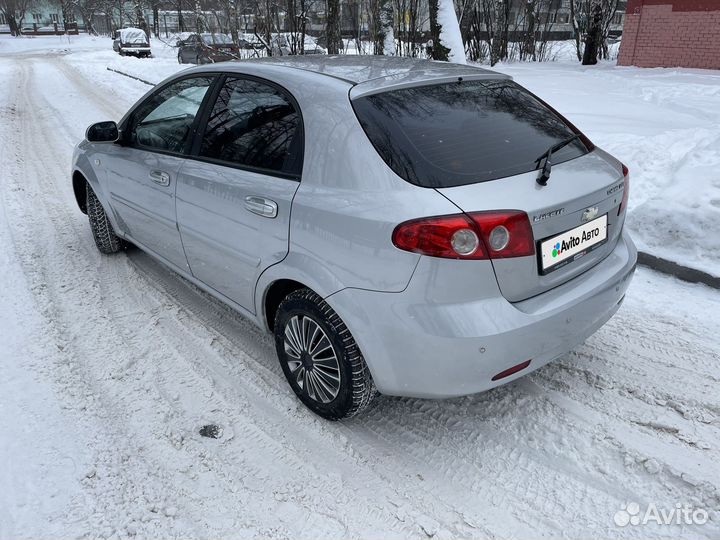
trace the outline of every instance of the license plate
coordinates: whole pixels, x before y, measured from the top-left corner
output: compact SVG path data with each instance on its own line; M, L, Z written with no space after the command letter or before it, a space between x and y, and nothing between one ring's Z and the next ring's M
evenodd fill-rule
M569 264L605 243L607 239L607 215L604 215L587 223L541 242L540 249L541 274L546 274Z

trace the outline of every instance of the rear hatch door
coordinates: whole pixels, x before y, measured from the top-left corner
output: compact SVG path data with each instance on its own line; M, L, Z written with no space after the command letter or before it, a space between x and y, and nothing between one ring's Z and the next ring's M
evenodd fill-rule
M536 256L492 259L501 293L510 301L520 301L553 288L591 268L611 252L620 234L622 216L617 216L624 184L621 164L594 146L570 123L541 100L511 80L483 73L472 79L463 73L441 80L384 81L356 86L350 95L356 114L374 147L396 174L410 183L437 190L464 212L520 210L528 214L535 242ZM550 156L551 170L547 185L541 185L536 181L543 158L549 149L556 149Z
M622 197L623 173L600 152L596 150L575 159L553 166L550 178L546 186L536 184L537 171L486 182L437 190L465 212L504 209L522 210L528 213L535 241L536 256L493 259L493 265L501 292L509 301L519 301L541 293L574 278L594 266L612 251L619 237L622 225L622 217L617 214Z

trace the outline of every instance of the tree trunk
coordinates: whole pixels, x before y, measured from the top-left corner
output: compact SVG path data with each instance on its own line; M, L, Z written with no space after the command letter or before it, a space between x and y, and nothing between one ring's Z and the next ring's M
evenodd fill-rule
M182 10L182 0L178 0L177 6L178 24L178 31L180 32L184 32L185 28Z
M339 0L327 0L327 12L326 33L328 54L338 54L342 48L342 43L340 27L340 4Z
M507 59L508 55L509 12L509 4L508 0L497 0L495 6L495 27L492 41L491 56L491 65Z
M90 35L97 36L98 34L94 26L93 22L95 14L95 10L89 11L86 9L84 9L82 4L78 4L78 8L81 16L85 23L86 32Z
M6 15L6 19L11 35L16 37L21 35L21 29L18 23L14 13L7 12Z
M573 31L573 37L575 44L576 54L578 61L582 61L581 44L581 36L579 26L576 15L576 0L569 0L570 16L570 21L572 25Z
M152 8L153 18L153 33L155 37L159 37L160 32L159 23L159 6L157 2L153 2Z
M196 28L196 32L201 33L205 30L204 26L203 16L199 0L195 0L195 10Z
M228 18L228 22L231 38L234 44L237 46L239 45L239 31L238 27L237 6L236 0L229 0L228 5L227 3L228 9L227 14Z
M300 36L301 50L304 55L304 48L306 33L307 20L307 16L306 5L305 0L300 0L300 13L299 26Z
M392 0L378 0L373 4L376 6L374 21L375 28L374 43L374 54L379 55L396 55L396 50L394 36L394 26L393 5Z
M450 49L443 45L440 38L442 27L438 20L439 2L442 0L428 0L430 24L430 34L432 42L432 49L431 56L433 60L448 61Z
M143 30L146 35L149 43L150 40L150 29L148 25L143 12L143 8L140 0L136 0L134 8L137 21L137 25L139 29Z
M585 44L585 48L582 61L582 65L593 65L597 64L598 58L598 53L602 36L602 7L599 0L593 0L590 9L590 19Z
M536 0L527 0L525 7L525 30L522 43L520 49L520 59L525 60L529 58L535 59L535 50L536 18Z

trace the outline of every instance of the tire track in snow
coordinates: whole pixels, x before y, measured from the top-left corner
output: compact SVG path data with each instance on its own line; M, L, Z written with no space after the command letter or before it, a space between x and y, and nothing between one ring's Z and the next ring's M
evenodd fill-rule
M145 460L142 448L134 444L132 434L114 413L113 398L108 390L113 384L111 370L126 345L116 337L112 323L96 297L105 261L91 249L88 233L81 233L56 183L67 176L67 168L61 165L68 158L57 151L47 129L32 129L34 124L22 122L27 129L17 130L19 148L33 149L9 178L12 197L5 196L16 223L23 223L22 228L16 228L15 249L29 279L34 285L34 294L47 322L47 331L53 336L60 353L53 370L58 383L58 396L74 409L79 433L96 454L97 468L81 481L93 495L86 498L90 505L86 526L102 535L130 533L144 522L155 522L149 530L172 530L171 516L156 515L162 510L165 497L161 486L170 482L163 469ZM23 65L16 92L16 101L20 110L30 111L48 105L36 102L38 93L33 84L35 64ZM100 372L92 369L90 361L94 358L104 359ZM135 477L132 482L126 473Z

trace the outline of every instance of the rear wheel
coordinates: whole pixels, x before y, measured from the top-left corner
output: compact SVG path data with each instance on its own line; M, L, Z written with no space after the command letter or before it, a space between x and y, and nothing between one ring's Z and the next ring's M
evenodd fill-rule
M86 185L86 199L87 213L89 220L92 233L97 247L100 252L106 254L112 254L120 251L123 247L123 241L114 232L114 230L100 202L89 184Z
M277 353L284 373L292 389L303 403L315 413L329 420L337 420L354 416L366 408L377 393L369 371L355 340L344 323L331 307L318 295L309 289L305 288L293 292L284 299L278 308L274 328Z

